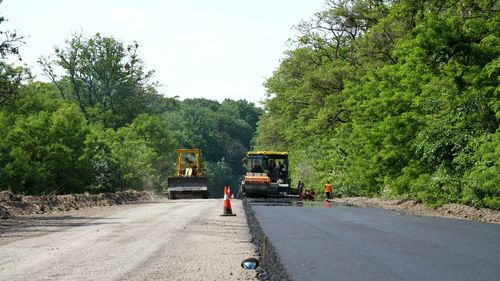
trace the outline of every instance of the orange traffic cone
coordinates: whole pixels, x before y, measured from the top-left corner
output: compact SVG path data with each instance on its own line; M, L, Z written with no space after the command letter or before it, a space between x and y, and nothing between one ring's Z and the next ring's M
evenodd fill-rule
M224 186L224 197L223 214L220 216L236 216L236 214L233 214L232 211L230 201L230 190L229 186Z

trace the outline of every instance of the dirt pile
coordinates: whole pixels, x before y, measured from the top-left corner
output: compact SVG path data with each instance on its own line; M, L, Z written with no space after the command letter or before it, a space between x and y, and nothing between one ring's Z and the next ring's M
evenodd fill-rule
M386 200L379 198L355 197L350 197L346 198L336 198L332 200L341 203L346 203L364 207L370 207L390 209L407 214L413 215L428 216L445 217L459 219L467 219L490 223L500 224L500 211L484 208L476 208L469 206L458 204L447 204L435 209L426 207L425 204L419 203L409 200Z
M152 199L151 193L132 190L122 191L124 192L111 193L91 194L87 193L83 194L56 195L34 196L30 196L16 195L6 191L0 192L0 218L5 219L13 216L50 213L61 211L77 210L82 208L98 206L106 206L124 204Z
M0 204L0 219L6 219L10 217L11 216L8 210Z

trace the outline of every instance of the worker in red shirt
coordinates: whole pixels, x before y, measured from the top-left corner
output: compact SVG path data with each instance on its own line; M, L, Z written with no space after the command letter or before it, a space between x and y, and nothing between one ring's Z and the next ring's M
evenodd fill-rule
M324 187L325 189L325 194L327 199L331 199L332 191L332 187L329 181L327 181Z

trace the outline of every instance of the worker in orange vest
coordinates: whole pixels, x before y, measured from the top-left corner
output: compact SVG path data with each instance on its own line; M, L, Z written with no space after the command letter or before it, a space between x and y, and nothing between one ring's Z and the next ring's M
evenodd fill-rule
M332 191L332 187L329 181L328 180L324 187L325 189L325 194L327 199L331 199Z

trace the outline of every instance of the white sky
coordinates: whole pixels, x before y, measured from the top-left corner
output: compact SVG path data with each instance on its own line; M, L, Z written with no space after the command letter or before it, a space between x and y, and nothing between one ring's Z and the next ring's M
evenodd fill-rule
M164 87L159 88L160 93L170 97L177 95L182 99L200 97L222 101L226 98L235 99L244 99L257 103L265 98L265 89L262 84L278 66L284 52L287 48L286 40L295 37L296 32L292 30L292 26L310 18L324 7L324 0L172 0L89 0L83 1L61 0L5 0L0 5L0 14L9 21L1 25L2 30L16 30L19 34L27 36L28 45L21 49L22 60L29 65L38 79L43 80L36 61L39 56L52 54L55 45L63 46L64 40L81 31L88 37L98 32L103 36L112 36L125 44L130 44L135 40L140 44L140 57L145 61L147 68L156 70L156 78Z

